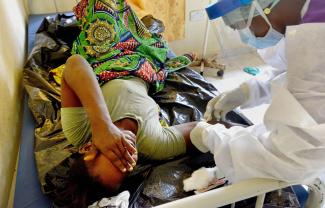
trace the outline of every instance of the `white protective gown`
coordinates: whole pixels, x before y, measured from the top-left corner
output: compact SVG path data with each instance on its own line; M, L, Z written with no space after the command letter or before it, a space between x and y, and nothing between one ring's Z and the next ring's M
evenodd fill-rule
M325 49L325 23L313 23L287 27L285 43L288 66L287 79L287 86L272 84L272 102L264 117L264 125L256 125L248 128L236 127L225 129L223 125L219 124L207 127L201 132L202 143L213 153L216 164L232 182L238 181L250 178L269 178L292 182L307 182L325 172Z
M257 50L258 53L263 60L268 66L263 70L261 74L250 80L244 83L249 87L249 97L247 101L240 107L245 108L254 107L261 104L265 103L269 103L271 100L271 82L276 80L280 84L285 81L285 75L287 67L287 62L285 52L285 39L282 39L279 43L272 47ZM303 18L309 6L310 0L306 0L306 2L301 12L301 18ZM276 79L281 76L281 79Z
M268 66L264 68L262 72L252 79L245 82L249 89L249 97L247 101L240 107L243 108L253 107L265 103L269 103L271 100L271 82L279 76L286 73L287 62L285 56L285 39L282 39L278 44L272 47L264 49L256 50L260 56Z

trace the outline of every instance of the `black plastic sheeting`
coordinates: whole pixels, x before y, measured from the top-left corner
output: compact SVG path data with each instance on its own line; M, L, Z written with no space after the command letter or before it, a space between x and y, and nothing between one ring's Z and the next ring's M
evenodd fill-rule
M61 200L55 197L58 190L64 189L70 165L74 161L75 151L68 143L63 134L60 119L60 88L51 78L50 70L63 64L70 55L70 49L73 41L79 32L74 16L58 15L53 18L45 18L36 34L35 44L26 64L24 72L24 85L29 98L28 103L36 124L35 133L35 155L38 173L43 192L52 198L56 207L65 207ZM195 170L203 166L209 167L215 165L211 154L197 154L193 156L188 156L181 158L177 158L171 161L146 163L140 164L123 185L121 190L129 190L131 194L130 207L149 207L187 196L194 193L185 193L182 189L182 181L186 178ZM205 81L203 77L196 72L188 68L184 68L169 75L164 90L157 93L149 93L161 107L161 116L171 125L192 121L201 121L207 102L218 93L214 86ZM245 125L252 124L244 117L236 112L232 112L227 115L229 122ZM156 26L148 27L153 28L155 32L159 31L157 27L162 22L158 22Z

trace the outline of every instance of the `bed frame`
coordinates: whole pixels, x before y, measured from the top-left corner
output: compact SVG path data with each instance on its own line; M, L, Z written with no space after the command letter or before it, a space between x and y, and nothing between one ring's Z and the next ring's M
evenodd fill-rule
M284 188L294 184L289 184L281 181L265 179L252 179L244 181L231 185L219 188L203 193L164 204L156 207L159 208L199 208L197 207L211 208L220 207L226 205L232 205L232 207L235 207L235 203L239 201L253 197L257 197L255 208L262 208L263 206L265 195L268 192ZM310 208L318 208L314 206L310 206Z
M267 179L251 179L245 181L239 182L232 185L227 186L196 195L173 201L156 207L157 208L196 208L200 207L207 208L212 208L221 207L227 205L231 205L231 208L235 207L236 202L253 197L257 197L255 205L255 208L262 208L263 206L266 193L284 188L289 186L298 185L296 184L291 184L283 182L283 181ZM309 195L304 208L325 208L325 204L324 199L325 199L324 192L319 192L319 186L318 182L313 184L309 185ZM323 183L320 180L319 183Z
M220 207L226 205L231 205L231 207L235 207L235 203L242 200L257 196L255 208L259 208L263 207L264 198L266 193L272 191L287 187L296 184L289 184L281 181L264 179L254 179L250 180L244 181L235 184L216 189L203 193L181 199L158 206L156 208L196 208L200 207L205 208ZM29 207L38 208L51 207L51 202L41 192L36 170L33 152L34 140L34 125L25 98L24 113L24 122L22 144L21 143L17 179L14 201L14 207L25 208ZM28 31L28 50L30 53L35 37L35 33L43 18L52 14L45 15L34 15L30 17ZM306 207L309 208L321 208L322 206L319 201L312 200L308 200ZM310 192L309 199L314 199L314 192Z

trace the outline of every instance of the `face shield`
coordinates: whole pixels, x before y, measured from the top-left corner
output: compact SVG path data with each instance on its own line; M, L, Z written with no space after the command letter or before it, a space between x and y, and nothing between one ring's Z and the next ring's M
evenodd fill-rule
M242 42L247 44L255 48L260 49L261 49L273 46L277 44L283 37L284 39L284 35L275 30L265 14L266 12L260 6L257 1L253 1L252 6L249 13L248 19L246 22L246 26L241 28L236 28L238 31L240 35ZM249 27L251 25L252 19L253 19L255 10L259 13L269 26L268 32L266 33L264 37L256 37L252 32ZM273 4L272 6L268 8L270 12L272 7L273 9Z
M210 20L212 21L218 18L218 17L222 17L225 24L233 29L239 30L244 29L248 26L250 17L251 19L261 14L253 6L252 2L254 1L260 5L260 7L264 9L264 13L268 14L271 10L280 0L218 0L218 1L208 6L206 10Z
M254 11L255 10L252 3L251 5L245 6L243 9L242 7L235 10L223 16L222 18L225 24L226 25L233 29L238 30L240 30L246 28L248 24L249 18L249 17L253 15L255 16ZM246 15L246 11L251 11L247 14ZM251 13L251 15L248 14Z

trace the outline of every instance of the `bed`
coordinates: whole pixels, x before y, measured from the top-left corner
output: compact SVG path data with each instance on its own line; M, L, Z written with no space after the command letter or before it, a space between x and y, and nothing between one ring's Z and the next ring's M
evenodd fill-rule
M148 182L144 183L132 184L125 189L133 189L130 201L130 207L151 207L155 206L162 207L219 207L232 204L245 199L252 198L251 200L240 202L238 207L249 207L253 206L262 208L265 195L265 193L292 185L277 181L256 179L220 188L197 195L190 193L186 194L180 190L173 195L163 195L164 201L155 195L148 199L148 195L143 195L144 190L148 190ZM40 154L37 150L49 144L34 142L37 135L35 131L40 124L35 116L35 112L32 114L30 110L32 103L30 100L31 94L25 95L24 116L24 121L22 137L20 148L16 187L14 201L14 207L24 208L29 207L36 208L53 207L53 201L43 194L44 193L51 197L51 185L60 179L55 174L60 175L58 169L49 171L49 173L40 186L40 172L35 161ZM197 73L189 69L184 69L181 73L177 74L169 80L167 80L166 91L156 95L156 99L163 109L162 114L167 122L171 125L191 120L200 120L206 104L209 99L218 93L214 87L208 83ZM172 180L178 180L177 185L173 186L171 190L182 185L181 181L200 166L214 166L213 157L210 155L202 155L198 154L195 158L188 157L182 158L177 158L164 164L160 163L156 164L152 167L143 166L140 179L150 179L149 175L157 171L165 171L173 168L183 173L179 175L172 174ZM36 33L43 30L56 30L48 23L58 18L56 14L47 14L45 15L34 15L30 17L28 28L28 48L29 54L33 55L33 47L35 44ZM193 99L188 93L188 86L196 86L203 98L196 106L191 105L187 106L181 103L177 103L185 109L180 111L180 107L176 104L167 99L168 91L174 91L176 85L179 89L179 93L189 100ZM251 125L250 121L238 112L231 112L227 117L231 122L246 125ZM56 139L54 143L61 141L62 135L56 129L52 129ZM166 189L172 185L162 179L158 188L161 189L165 185ZM59 169L64 172L67 161L62 160ZM66 20L72 17L70 12L60 17ZM59 55L55 54L51 57L55 61L61 60ZM38 87L49 87L46 83L37 83ZM34 75L28 74L29 80L33 80ZM186 82L187 85L180 87L180 82ZM55 94L51 96L51 99L58 99ZM43 56L41 52L39 59L49 57ZM56 89L51 87L50 91L55 92ZM71 30L72 34L77 31ZM152 176L151 180L156 177ZM142 192L138 190L142 188Z

